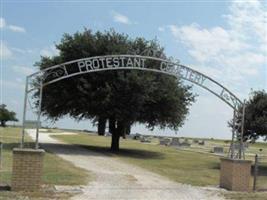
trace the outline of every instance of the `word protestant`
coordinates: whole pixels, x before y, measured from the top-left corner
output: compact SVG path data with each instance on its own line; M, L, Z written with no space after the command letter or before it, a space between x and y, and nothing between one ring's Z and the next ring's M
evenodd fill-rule
M106 57L92 58L84 60L78 62L78 66L80 71L87 71L97 69L117 68L122 67L130 67L145 68L145 60L147 59L136 57L124 57L120 56L118 57Z

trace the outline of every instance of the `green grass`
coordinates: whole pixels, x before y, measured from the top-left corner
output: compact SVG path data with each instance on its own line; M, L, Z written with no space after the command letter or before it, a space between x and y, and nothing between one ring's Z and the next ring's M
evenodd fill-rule
M60 158L52 153L46 152L44 160L44 164L43 183L50 185L77 185L86 184L89 179L88 173L84 170L80 168L76 167L71 163ZM4 142L2 168L0 171L0 183L5 184L10 184L12 173L12 149L15 147L19 147L20 138L20 134L21 128L10 128L0 128L0 141ZM32 147L33 145L29 137L26 137L26 142L25 147Z
M245 193L233 192L229 192L224 194L225 198L231 200L267 200L267 194L266 192L256 193Z
M121 140L121 152L114 154L109 151L110 143L110 137L102 137L85 134L73 135L62 135L52 136L56 138L72 144L82 145L88 149L105 153L106 155L113 156L129 163L131 163L167 177L175 181L199 186L214 185L218 185L219 175L219 159L215 156L192 152L185 151L163 146L148 144L143 144L138 141L130 140Z
M50 188L43 191L33 192L22 192L4 191L0 191L0 200L39 200L49 200L53 199L58 200L65 200L69 199L72 195L69 193L64 193L54 192L52 188Z
M220 161L218 157L207 152L202 152L202 153L183 150L178 150L171 147L160 146L153 144L144 144L134 140L129 139L125 140L121 140L120 144L121 152L114 154L109 151L110 143L110 137L105 137L86 134L80 134L76 135L60 135L52 136L56 138L72 144L81 145L85 148L95 151L103 153L107 155L144 168L167 177L173 180L181 183L185 183L197 186L219 185L219 167ZM246 200L250 199L261 200L267 200L267 192L248 193L224 192L226 199L239 200ZM258 188L267 189L267 164L261 163L261 167L260 172L262 173L258 180ZM258 145L254 143L253 147L266 147L267 152L267 144L262 144ZM211 141L218 145L223 144L222 140L216 141Z

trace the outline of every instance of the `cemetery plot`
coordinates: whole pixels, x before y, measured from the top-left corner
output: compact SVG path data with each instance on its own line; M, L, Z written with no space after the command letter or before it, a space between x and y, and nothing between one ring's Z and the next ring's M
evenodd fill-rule
M157 137L157 140L153 139L151 143L151 144L158 145L174 147L178 148L178 149L182 147L187 147L188 148L183 148L183 150L188 151L198 152L199 153L212 154L220 156L227 156L230 146L230 141L226 140L204 139L189 138L177 137L173 138L167 137ZM267 144L259 144L261 143L254 144L244 143L244 149L246 153L246 159L252 160L253 162L255 154L259 154L261 152L262 155L266 155L267 149ZM262 158L264 162L267 162L267 157L263 156ZM235 144L234 147L235 149L239 149L239 144Z
M131 138L121 141L121 152L111 156L115 156L125 161L145 168L152 171L168 177L178 182L191 184L194 185L217 185L219 177L219 156L226 156L228 152L230 141L207 139L183 138L176 138L160 137L156 138L151 136L152 137L146 137L151 139L150 143L141 142ZM109 139L107 138L89 134L79 134L74 136L68 135L58 135L53 137L73 144L81 144L90 150L95 150L94 146L99 147L96 149L109 150ZM255 153L260 150L258 144L251 144L247 150L252 155L247 158L253 160ZM265 188L267 185L267 177L262 175L259 179L261 185ZM176 144L182 143L184 142L190 143L190 147L182 148L181 147L177 148ZM263 144L261 147L267 152L267 144ZM204 145L199 144L199 141L204 141ZM267 158L265 158L265 162L267 163ZM223 148L223 153L217 153L222 151ZM197 170L194 166L198 166Z

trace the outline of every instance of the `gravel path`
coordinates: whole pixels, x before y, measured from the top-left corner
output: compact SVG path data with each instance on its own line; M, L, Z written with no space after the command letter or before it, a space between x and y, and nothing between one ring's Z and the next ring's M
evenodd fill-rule
M50 137L48 133L40 133L39 139L42 144L42 147L56 154L62 158L71 162L78 167L88 170L95 178L85 186L82 187L82 193L73 197L74 200L96 199L101 200L113 199L120 200L124 199L137 200L217 200L223 200L224 198L219 194L219 190L214 188L194 187L189 185L181 184L171 181L166 178L136 166L119 161L118 159L106 156L100 153L96 153L77 146L65 144L62 142ZM34 138L35 136L35 130L27 130L29 135Z

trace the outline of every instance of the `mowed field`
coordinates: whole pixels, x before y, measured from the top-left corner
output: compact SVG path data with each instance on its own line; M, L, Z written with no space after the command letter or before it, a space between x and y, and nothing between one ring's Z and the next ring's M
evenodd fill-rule
M138 140L128 139L120 139L120 152L115 154L109 152L110 144L110 137L103 137L95 135L82 133L77 135L62 135L52 136L56 138L72 144L81 145L89 150L100 151L107 154L148 169L152 171L168 177L178 182L186 183L197 186L218 185L219 175L220 156L211 153L212 149L212 146L225 146L225 155L227 154L228 146L224 141L216 140L206 141L204 146L196 144L189 148L180 148L178 149L174 147L159 145L158 139L153 139L151 143L142 143ZM267 152L267 144L252 144L247 153L248 154L247 159L254 159L253 152L257 152L258 148L262 148L263 152ZM267 189L267 177L260 177L259 184L263 186ZM261 170L267 169L267 160L262 160Z
M121 139L120 145L121 151L114 154L109 151L111 138L83 133L75 135L57 135L52 137L54 137L68 143L82 146L90 150L101 152L105 154L124 161L144 168L167 177L175 181L196 186L218 186L219 180L220 157L211 153L212 146L225 146L230 145L220 140L206 140L206 144L202 146L195 145L191 148L187 148L179 149L172 147L163 146L158 144L158 139L152 139L152 143L141 143L140 141L131 139ZM230 199L267 199L267 193L239 193L229 192L224 195ZM261 164L260 172L261 172L259 179L257 183L259 189L267 189L267 162L263 161ZM258 148L262 148L263 152L267 152L267 144L255 144L250 146L248 160L253 158L252 153L258 151ZM226 148L224 153L227 153ZM251 182L253 181L251 176Z
M48 186L61 185L79 185L86 184L90 177L86 171L82 169L76 167L71 163L62 159L55 155L47 151L44 158L44 172L42 177L44 184ZM2 161L0 171L0 185L10 185L11 181L12 171L12 148L19 147L21 132L21 128L12 128L8 127L6 128L0 128L0 142L3 142ZM50 190L43 193L25 194L19 194L12 192L6 192L0 191L0 199L18 199L23 198L28 199L24 196L33 196L37 198L47 197L52 198L55 194ZM26 147L32 148L34 145L28 136L26 138L25 148ZM66 199L66 195L61 198ZM54 198L59 198L58 196Z
M96 151L112 157L141 167L167 177L175 181L196 186L217 186L219 182L219 164L220 166L219 156L215 155L211 152L213 146L228 146L227 142L222 140L206 140L205 146L193 144L191 148L175 149L177 148L164 146L158 144L158 139L154 138L151 143L142 143L138 140L128 139L121 139L121 152L114 154L109 151L111 138L75 131L77 135L59 135L67 130L62 131L57 129L50 129L47 131L55 133L54 137L67 143L81 146L89 150ZM47 152L45 158L44 174L43 179L46 185L79 185L84 184L90 180L91 175L89 176L87 172L77 167L53 154ZM11 179L12 157L12 149L19 146L20 136L20 128L5 128L0 130L0 139L4 144L3 158L2 167L0 171L0 184L9 184ZM20 199L20 197L30 196L34 199L45 198L67 199L68 195L63 194L59 195L54 193L49 190L42 193L32 194L25 194L10 192L0 192L0 200L5 199ZM238 199L246 200L248 199L267 200L267 192L247 193L224 192L226 199ZM261 164L259 181L257 185L263 189L267 189L267 165L264 159ZM267 144L254 144L249 147L248 158L253 159L253 153L258 152L259 148L263 150L261 155L266 155L267 149ZM33 145L29 137L26 137L28 147L32 147ZM227 153L226 147L224 152Z

